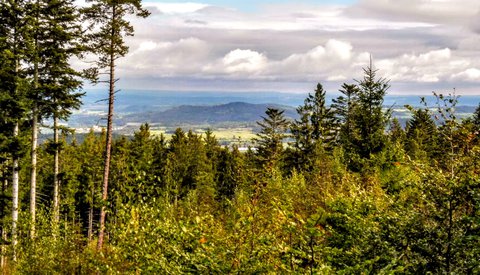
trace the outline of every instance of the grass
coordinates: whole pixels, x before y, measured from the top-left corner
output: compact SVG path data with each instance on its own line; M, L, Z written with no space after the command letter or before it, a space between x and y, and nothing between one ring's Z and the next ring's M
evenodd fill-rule
M212 129L213 134L219 142L235 143L250 142L256 135L252 128L219 128L215 129ZM172 135L168 129L164 128L159 128L157 129L151 129L151 135L158 135L163 134L168 141ZM206 129L197 128L199 129L192 129L194 133L204 135L206 131Z

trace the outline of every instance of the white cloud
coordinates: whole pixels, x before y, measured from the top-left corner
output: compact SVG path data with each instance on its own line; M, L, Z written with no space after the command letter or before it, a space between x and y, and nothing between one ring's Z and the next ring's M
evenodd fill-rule
M359 31L376 29L380 28L387 29L400 29L432 26L433 25L420 22L391 22L387 20L366 18L355 18L344 15L345 6L319 5L304 5L298 4L283 4L269 5L259 13L243 13L235 10L209 7L198 11L189 15L189 20L184 21L186 24L192 21L208 22L208 24L201 27L215 29L250 30L297 31L304 30L311 30L340 31L355 30Z
M145 51L149 51L155 49L158 45L158 44L152 41L144 41L146 42L142 42L137 50L139 52Z
M457 80L470 81L480 81L480 69L476 68L470 68L468 69L455 75L454 74L453 79Z
M366 16L370 16L378 18L388 18L391 20L411 20L419 22L431 22L443 24L448 22L456 24L463 23L467 20L476 15L480 7L480 2L476 0L392 0L360 0L358 4L354 5L350 10L349 14L353 16L357 15Z
M151 7L158 9L161 13L166 14L172 15L179 14L187 14L196 12L204 8L210 6L206 4L196 3L167 3L149 2L145 2L144 1L143 6L150 9Z
M385 76L393 81L429 82L436 82L445 81L453 79L452 75L457 74L457 79L470 80L462 76L468 76L468 73L458 74L471 67L471 62L467 59L454 55L453 54L451 49L446 48L444 49L431 51L417 55L413 54L405 54L399 57L381 60L376 62L377 68L379 68ZM471 76L472 71L469 71Z
M120 60L121 63L119 67L125 74L142 75L160 77L185 74L195 75L200 69L203 64L207 62L209 55L210 47L205 41L192 37L171 41L161 41L157 42L149 41L143 41L138 46L131 50L130 54L125 58Z
M317 81L322 79L335 80L345 79L345 73L354 71L358 65L364 66L368 60L369 54L355 52L352 45L348 42L330 39L324 45L320 45L304 53L297 53L289 56L282 60L270 63L269 72L275 77L298 78L308 80Z
M227 73L236 73L240 72L253 73L259 73L265 66L267 62L267 58L262 54L255 51L249 50L245 50L237 49L228 53L222 60L224 66Z
M137 36L126 39L131 51L126 57L119 60L120 76L129 76L161 82L165 79L181 79L181 86L190 81L193 88L200 79L206 84L210 79L213 87L223 80L254 83L278 83L305 83L328 81L337 82L350 81L361 76L363 67L368 64L371 53L379 73L395 82L428 85L432 83L457 82L480 83L478 58L480 33L480 0L361 0L352 7L317 4L271 4L262 8L261 12L243 12L233 9L198 3L170 3L144 2L144 6L159 11L146 19L131 18ZM173 90L176 84L169 82Z
M125 58L122 68L125 74L142 75L147 75L158 78L167 77L177 77L214 78L271 80L284 81L346 81L360 76L363 68L369 63L370 53L356 51L353 45L346 41L331 39L324 43L302 53L296 53L277 59L268 58L266 54L252 49L234 49L223 55L211 51L213 47L205 41L192 37L171 41L156 42L148 40L142 42L134 48L129 56ZM404 54L388 58L374 59L374 63L380 74L393 81L408 82L433 83L447 81L480 81L480 72L468 58L461 57L448 48L444 48L416 54Z

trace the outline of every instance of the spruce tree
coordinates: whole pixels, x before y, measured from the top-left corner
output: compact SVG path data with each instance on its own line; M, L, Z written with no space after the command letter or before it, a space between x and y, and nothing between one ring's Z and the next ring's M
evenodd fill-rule
M389 135L390 141L395 144L395 143L403 145L406 139L406 135L405 131L397 118L392 119L392 120L390 124Z
M90 42L89 48L98 55L98 59L96 63L98 69L92 71L105 70L108 78L105 82L108 83L108 100L107 133L105 151L104 172L103 181L102 204L99 222L100 225L98 243L98 249L102 249L104 236L107 198L111 155L114 103L116 90L115 85L118 80L115 75L116 60L126 55L129 49L124 40L124 36L133 36L134 32L133 28L126 17L130 15L134 15L142 17L147 17L150 13L141 7L141 0L89 0L90 6L84 9L86 17L90 23L89 33L88 38Z
M300 120L295 120L291 127L291 132L295 141L294 146L298 153L299 168L310 170L315 160L318 156L317 151L321 149L326 150L331 150L336 139L337 133L336 119L333 110L326 105L326 93L320 83L318 83L314 94L309 94L305 100L304 105L297 108L297 112L300 116Z
M244 156L238 149L235 145L231 151L226 148L220 151L217 169L217 173L216 198L221 201L233 199L238 188L242 185L245 180L245 163Z
M53 184L54 188L53 203L53 216L55 223L58 223L59 215L59 178L60 168L59 158L60 150L58 120L66 120L70 115L72 109L78 109L81 103L80 98L83 94L79 90L82 84L81 78L83 74L73 68L70 64L70 59L75 56L80 57L85 50L81 44L83 35L81 24L79 11L72 0L37 0L32 7L31 16L34 23L33 35L34 39L34 46L30 57L33 68L33 86L31 97L34 103L32 113L32 164L31 197L32 232L34 231L35 219L35 203L36 191L35 184L37 129L37 122L45 118L52 118L54 135L54 175Z
M263 117L262 121L257 123L261 128L255 139L257 146L257 157L261 165L269 169L271 169L278 166L282 156L283 148L283 142L286 137L286 133L289 123L284 116L284 112L274 108L267 108L266 113L267 117Z
M82 200L77 202L85 211L79 211L83 219L87 229L87 236L89 241L93 240L94 224L94 217L95 205L98 203L96 199L100 191L100 183L102 179L102 167L103 161L102 157L103 146L105 139L105 133L100 134L96 134L92 130L85 136L84 140L78 148L79 158L81 169L81 173L79 177L81 188L80 193L78 196Z
M369 159L372 154L376 154L384 149L386 140L385 130L390 118L390 111L384 111L383 108L384 97L389 89L389 85L387 80L383 78L377 78L376 71L371 63L370 66L364 69L364 76L362 80L357 82L358 94L357 104L353 112L353 124L354 133L359 135L352 137L352 143L354 151L362 158Z
M476 129L476 131L480 131L480 103L476 109L475 109L473 117L473 123Z
M26 80L26 73L25 68L21 66L25 61L25 57L27 53L27 43L29 39L27 30L28 26L25 13L26 2L21 0L0 1L0 59L1 63L0 72L0 103L2 110L4 123L10 130L8 136L8 150L11 156L12 170L12 242L14 254L14 261L16 258L15 250L18 234L17 229L19 205L19 165L22 149L20 142L20 125L26 117L26 111L28 104L25 94L28 84Z
M337 118L338 123L340 124L339 129L339 133L338 140L345 150L351 150L353 141L358 135L356 131L354 116L355 111L358 104L358 95L359 91L358 87L354 84L343 84L340 92L344 94L333 100L332 107Z
M409 106L406 107L412 112L412 118L407 122L406 131L407 140L406 147L407 152L413 159L430 158L435 154L437 150L436 144L437 134L437 127L428 108L423 108L415 109Z

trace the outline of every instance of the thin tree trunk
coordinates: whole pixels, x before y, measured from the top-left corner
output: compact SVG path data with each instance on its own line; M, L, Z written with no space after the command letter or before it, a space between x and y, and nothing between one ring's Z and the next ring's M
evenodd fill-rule
M1 266L2 274L4 274L5 273L6 261L7 258L5 256L6 252L6 248L5 244L2 244L1 249L0 268ZM3 241L3 243L6 243L7 241L7 233L5 229L5 224L6 223L2 222L2 228L1 237ZM4 179L2 183L2 195L5 195L8 185L8 181L4 174ZM4 211L5 211L4 207L2 207L2 216L4 215Z
M3 274L7 273L5 271L7 263L7 257L5 256L6 252L6 248L4 244L3 244L1 248L2 255L1 256L0 263L1 267L2 273ZM2 228L2 234L1 236L4 243L8 242L7 241L7 233L5 229L6 228Z
M91 192L91 196L92 200L90 203L89 209L88 224L88 241L91 242L93 237L93 223L94 205L94 187L92 187Z
M91 205L89 209L88 224L88 240L89 242L92 241L93 233L93 206Z
M37 173L37 155L38 133L38 107L37 102L33 102L34 105L32 111L32 133L31 156L31 167L30 206L30 214L31 220L30 235L31 239L35 239L36 221L36 195ZM38 40L39 39L35 38L35 54L36 52L34 63L34 86L33 88L36 96L38 85ZM37 20L39 15L37 11ZM38 23L36 21L36 26ZM38 6L38 0L37 3Z
M31 165L31 175L30 198L30 211L31 221L30 236L32 239L35 238L36 212L36 187L37 179L36 181L37 171L37 154L38 132L37 105L36 107L36 103L33 109L32 128L32 132Z
M58 128L58 118L55 114L54 117L54 142L55 146L54 157L54 177L53 206L54 213L53 217L55 226L58 226L59 220L59 150L58 145L59 141Z
M113 37L115 37L115 31L112 27L111 34L110 56L109 75L109 103L107 121L107 131L105 152L104 167L103 182L102 201L100 214L99 229L99 236L97 245L97 249L101 250L103 246L105 226L106 208L108 190L109 176L110 165L111 155L112 139L113 121L114 103L115 89L115 67L114 44ZM112 11L112 20L114 21L116 18L116 8L113 4Z
M13 256L13 260L16 261L16 256L17 234L18 211L19 191L19 158L14 153L13 159L13 163L12 168L13 166L12 183L12 238ZM19 134L19 124L17 121L14 126L13 133L13 138L17 138Z

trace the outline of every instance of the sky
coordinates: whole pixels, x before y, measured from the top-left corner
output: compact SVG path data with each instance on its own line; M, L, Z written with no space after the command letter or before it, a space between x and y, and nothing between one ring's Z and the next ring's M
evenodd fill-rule
M379 76L390 80L390 94L428 94L434 91L444 93L455 91L459 94L480 94L480 0L311 0L299 1L277 0L260 1L208 0L174 1L147 0L142 3L152 14L146 19L130 18L135 30L135 36L126 39L131 51L118 62L119 87L126 89L144 89L178 91L253 91L312 92L317 83L322 83L328 91L337 92L343 83L351 83L362 77L362 69L368 65L371 57Z

